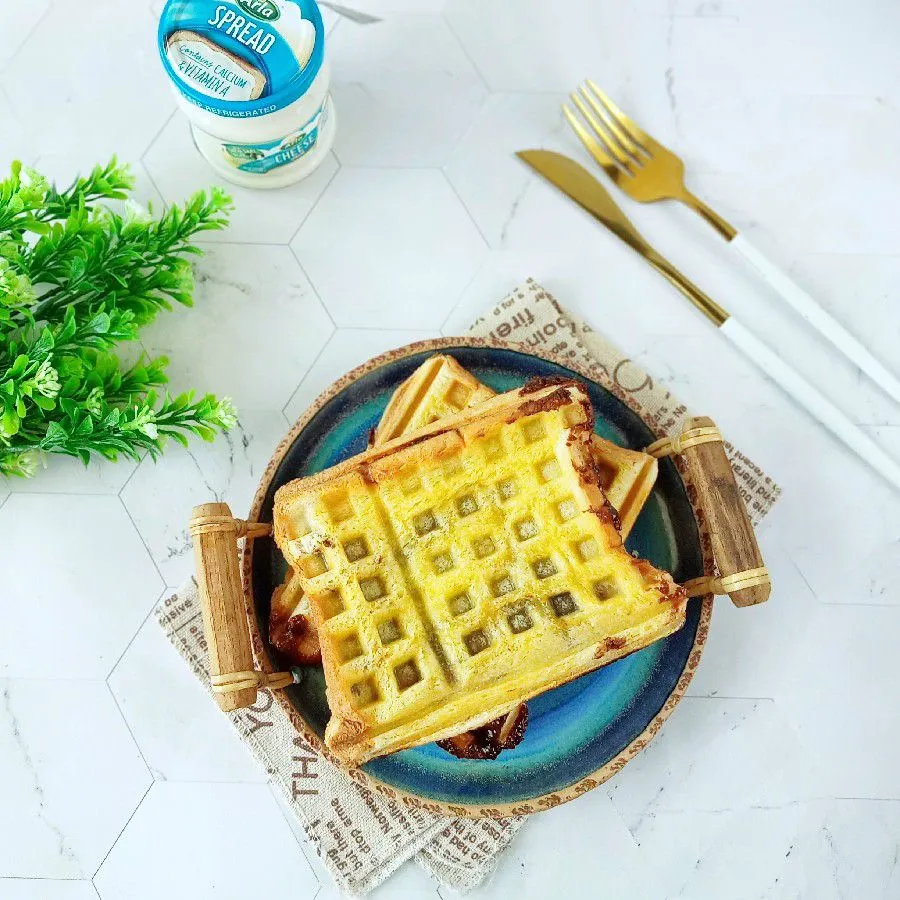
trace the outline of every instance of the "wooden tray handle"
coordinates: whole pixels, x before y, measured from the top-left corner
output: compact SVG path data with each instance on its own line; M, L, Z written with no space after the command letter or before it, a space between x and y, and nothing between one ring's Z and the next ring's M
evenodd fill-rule
M207 503L194 507L189 526L194 546L196 575L201 601L205 634L208 647L211 686L218 705L226 712L248 707L256 702L258 689L262 687L276 688L285 686L295 681L291 672L266 673L255 670L238 561L237 540L242 537L251 538L270 534L271 526L261 523L252 523L234 518L228 505L224 503Z
M698 494L698 499L709 525L718 575L709 575L687 582L685 586L691 596L709 593L728 594L735 605L742 608L767 601L771 591L771 580L765 565L730 463L725 452L723 440L713 420L707 417L697 417L689 420L679 436L655 442L646 451L655 456L678 454L683 456Z

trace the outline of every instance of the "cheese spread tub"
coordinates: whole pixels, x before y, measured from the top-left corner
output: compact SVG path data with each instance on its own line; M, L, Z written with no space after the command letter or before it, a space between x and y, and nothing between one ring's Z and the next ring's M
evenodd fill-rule
M280 187L303 179L321 163L333 143L335 123L329 89L329 72L324 57L324 28L316 0L168 0L162 12L158 35L160 56L182 107L190 120L195 145L219 174L227 180L248 187Z

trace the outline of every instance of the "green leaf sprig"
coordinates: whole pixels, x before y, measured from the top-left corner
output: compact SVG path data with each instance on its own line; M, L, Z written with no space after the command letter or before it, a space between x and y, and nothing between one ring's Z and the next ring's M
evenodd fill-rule
M158 219L128 201L134 179L114 158L61 191L33 170L14 162L9 177L0 182L0 474L31 476L45 453L62 453L88 461L95 454L115 461L120 455L139 460L145 452L156 458L170 437L185 445L189 434L211 441L217 431L231 428L237 422L231 401L208 395L196 400L190 392L173 398L165 391L167 358L143 358L125 367L115 353L116 345L137 340L141 328L175 303L191 306L194 284L189 258L202 252L191 240L202 232L226 227L232 200L217 188L195 194L183 206L171 205ZM107 201L125 201L124 213L110 208Z

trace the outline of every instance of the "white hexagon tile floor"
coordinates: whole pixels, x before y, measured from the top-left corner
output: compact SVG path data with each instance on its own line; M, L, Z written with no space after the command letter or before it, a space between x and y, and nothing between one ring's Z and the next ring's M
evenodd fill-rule
M237 897L251 893L261 897L285 892L298 897L313 897L320 885L265 784L213 784L156 782L93 879L102 899L157 900L161 897L212 896Z
M248 510L262 473L274 449L287 429L287 420L280 410L257 410L249 408L241 410L238 425L229 433L213 443L193 442L189 448L172 447L159 461L146 457L121 492L122 500L131 514L160 573L170 587L178 587L193 571L192 547L187 525L193 505L213 501L229 503L235 513Z
M332 64L335 71L334 100L340 111L340 123L334 151L343 166L438 167L446 162L486 97L484 83L442 16L395 13L376 29L340 28L331 44ZM434 105L440 107L440 115L423 117L420 111Z
M7 879L4 884L4 900L98 900L98 895L92 883L88 881L54 881L46 879Z
M5 622L0 634L0 676L15 678L43 678L55 674L76 679L105 679L161 593L163 582L119 497L16 493L0 509L0 531L3 535L2 571L16 575L4 587ZM33 555L33 577L28 578L20 568L34 551L35 540L45 548L43 561ZM96 551L100 544L115 566L99 566Z
M129 351L170 355L171 388L232 395L241 421L225 439L170 448L162 459L91 466L55 459L30 482L0 483L0 549L4 610L0 639L0 898L14 900L112 900L288 894L301 900L338 898L337 889L271 785L161 633L150 612L193 568L185 520L193 504L218 498L245 513L270 454L289 426L336 377L384 350L426 337L457 334L517 282L533 275L695 408L716 418L730 438L783 485L785 495L759 534L776 585L772 602L754 611L718 604L699 673L657 740L603 788L529 821L476 897L791 898L900 898L900 795L896 649L900 638L900 499L732 350L654 274L513 157L514 149L544 146L588 160L563 123L559 106L580 79L593 76L688 160L689 181L884 359L895 364L900 333L897 155L900 150L900 6L872 0L851 4L662 0L630 5L608 1L347 0L385 21L365 28L326 12L338 132L332 154L309 180L275 193L228 187L236 206L229 229L203 235L194 307L163 315ZM156 59L154 27L162 1L0 0L0 166L18 157L61 179L116 152L136 167L138 200L159 208L218 181L200 159ZM687 209L621 204L647 237L810 378L826 383L835 401L900 458L899 409L815 336ZM376 900L455 897L411 862L372 895Z
M91 878L152 783L149 771L116 706L107 686L101 680L60 682L52 677L0 679L0 757L3 761L3 802L0 806L0 870L6 876L24 878Z
M559 208L556 190L535 177L527 165L510 153L510 148L529 149L538 147L565 151L574 145L561 111L558 95L513 93L490 96L446 165L447 176L492 248L540 252L552 247L574 247L597 236L596 224L585 214L557 216L552 213Z
M109 677L109 686L154 778L163 781L192 781L266 783L268 777L246 748L236 741L230 724L210 700L209 695L177 654L173 654L171 645L154 617L150 615L129 645ZM164 705L159 702L160 696L167 697Z
M153 41L146 38L153 33L155 23L148 6L143 3L122 3L117 0L93 0L85 4L54 3L3 66L3 85L11 103L39 150L69 151L78 146L80 152L91 149L95 161L106 160L113 151L128 159L140 159L176 105L173 96L160 76ZM88 34L102 51L84 54L80 42L72 39L73 34ZM129 55L128 77L123 77L122 46L135 48ZM133 85L141 84L140 102L134 102ZM3 3L4 15L7 7L20 4ZM14 29L3 33L15 36Z
M344 168L340 170L324 196L300 228L291 247L339 327L439 328L464 288L472 278L485 253L484 240L442 172L428 169Z

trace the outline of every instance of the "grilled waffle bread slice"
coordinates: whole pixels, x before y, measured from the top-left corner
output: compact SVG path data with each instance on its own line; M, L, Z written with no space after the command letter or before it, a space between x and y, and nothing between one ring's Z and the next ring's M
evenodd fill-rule
M285 485L275 494L275 539L308 594L321 645L331 716L325 742L349 765L486 724L523 701L655 641L683 625L686 599L669 575L627 554L600 484L602 477L591 449L592 410L586 391L575 382L528 386L496 397L369 451L327 471Z
M449 355L440 354L431 357L419 366L412 375L397 388L384 412L380 423L373 437L373 444L378 445L410 432L415 431L449 415L455 414L466 408L474 406L495 395L494 391L480 382Z
M482 383L449 355L439 354L427 359L394 393L373 436L373 446L381 444L475 405L495 395L494 391ZM657 460L648 454L621 447L597 435L592 435L592 451L597 463L601 487L618 514L623 538L628 536L655 483L658 470Z
M372 438L373 447L494 397L495 392L476 378L449 355L438 354L425 361L394 393ZM624 448L593 434L591 451L594 458L601 487L618 514L621 535L626 538L651 492L657 476L658 460L647 454ZM313 645L318 637L308 616L309 604L293 574L289 572L284 585L272 597L269 639L293 664L312 664L321 661L321 655Z

